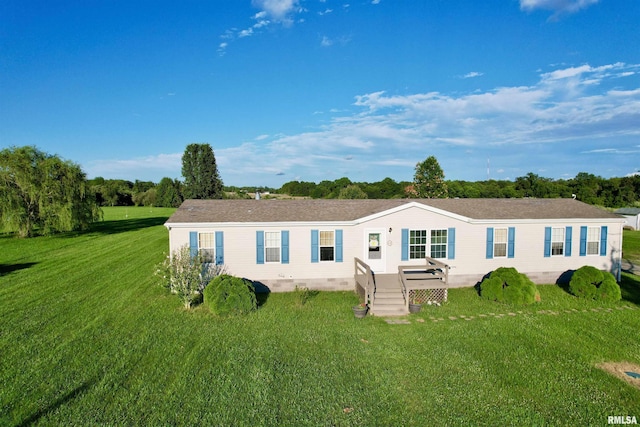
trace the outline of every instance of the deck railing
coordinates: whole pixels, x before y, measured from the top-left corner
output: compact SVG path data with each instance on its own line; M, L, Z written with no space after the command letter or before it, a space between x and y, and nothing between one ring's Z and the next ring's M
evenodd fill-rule
M426 256L426 265L402 265L398 267L398 276L407 308L411 302L422 302L431 301L432 295L435 294L435 299L446 300L448 287L448 278L449 266L442 262Z
M373 273L371 269L368 264L364 263L363 261L356 257L354 260L355 273L354 277L357 284L358 284L364 289L365 293L365 303L369 304L371 308L374 304L375 296L375 281Z

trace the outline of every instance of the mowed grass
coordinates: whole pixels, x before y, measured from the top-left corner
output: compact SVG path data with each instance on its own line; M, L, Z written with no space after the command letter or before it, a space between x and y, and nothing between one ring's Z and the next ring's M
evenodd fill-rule
M0 236L0 425L339 425L606 425L608 415L640 415L640 390L596 368L603 361L628 361L640 365L640 282L636 276L624 275L622 303L605 305L577 300L553 284L540 287L542 303L520 309L482 301L471 288L450 290L448 304L406 317L411 324L390 325L378 318L355 319L350 308L357 300L354 294L321 292L300 306L294 294L271 294L256 313L242 318L217 319L202 306L186 312L176 298L154 283L153 270L168 248L168 232L162 225L172 210L141 208L105 208L105 221L88 233L21 240Z

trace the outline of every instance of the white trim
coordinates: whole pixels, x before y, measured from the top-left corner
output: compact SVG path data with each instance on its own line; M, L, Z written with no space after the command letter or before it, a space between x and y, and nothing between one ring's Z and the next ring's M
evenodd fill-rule
M386 229L382 228L368 228L363 230L364 234L363 245L363 255L362 259L371 267L374 272L379 274L386 273L386 259L387 255L386 253L388 249L387 240ZM368 240L369 234L379 234L380 236L378 244L380 249L381 257L379 260L372 260L368 258L369 248L369 242Z
M302 221L298 222L292 221L283 222L279 221L267 222L205 222L183 223L164 223L165 227L169 229L174 228L226 227L279 227L283 228L302 227L329 228L333 227L337 228L354 226L373 219L371 216L365 221L361 219L353 221ZM579 225L596 224L625 224L624 219L606 218L563 218L529 219L484 219L476 220L455 218L470 224L481 225L493 225L542 224L550 226L565 224Z
M318 263L332 263L336 262L336 229L318 229ZM324 232L331 232L332 234L333 245L331 247L333 248L333 260L322 260L321 251L323 247L327 248L331 246L329 246L321 244L321 234Z

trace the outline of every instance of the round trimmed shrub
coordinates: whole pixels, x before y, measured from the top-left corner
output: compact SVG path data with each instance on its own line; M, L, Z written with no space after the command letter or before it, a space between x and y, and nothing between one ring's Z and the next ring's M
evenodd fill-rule
M482 281L480 285L480 295L484 298L493 301L498 301L518 305L529 304L539 300L539 294L534 283L525 275L519 272L514 268L500 267L492 272L489 276Z
M219 316L226 316L240 314L246 314L257 309L257 301L254 286L249 280L224 274L218 276L208 284L204 291L204 303L213 313Z
M621 300L621 290L614 277L610 272L602 271L592 266L583 266L574 272L569 283L569 289L572 294L580 298L593 299L601 301L607 301L613 302Z
M488 277L483 280L480 285L481 292L481 296L486 299L492 301L503 301L503 283L501 279L497 277Z

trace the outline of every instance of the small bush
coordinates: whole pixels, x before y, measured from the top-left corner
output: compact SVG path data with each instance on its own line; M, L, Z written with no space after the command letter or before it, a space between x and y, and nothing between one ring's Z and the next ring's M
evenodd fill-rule
M613 302L621 300L621 290L614 277L611 273L600 270L592 266L583 266L574 272L569 283L569 291L576 296L582 298Z
M317 295L320 292L316 290L311 290L307 287L301 286L296 285L294 291L295 298L296 302L296 306L301 307L305 305L309 300Z
M484 298L493 301L505 302L517 305L530 304L539 300L539 294L534 283L525 275L520 273L514 268L501 267L492 272L489 276L482 281L480 285L480 295Z
M222 316L226 316L240 314L246 314L257 309L257 301L254 287L250 281L225 274L216 277L204 290L204 302L215 315Z

